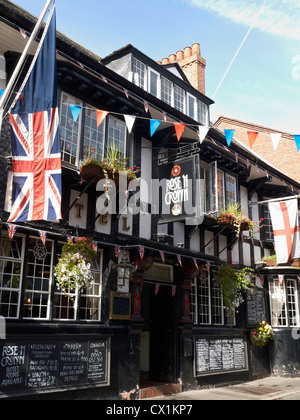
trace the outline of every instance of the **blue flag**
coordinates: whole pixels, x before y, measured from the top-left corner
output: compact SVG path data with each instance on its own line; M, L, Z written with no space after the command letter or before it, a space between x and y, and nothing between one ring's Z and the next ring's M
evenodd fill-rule
M229 147L230 147L233 137L235 130L231 130L225 129L224 131L227 143Z
M12 165L13 177L12 208L9 222L21 222L43 220L56 220L61 219L61 153L59 129L56 59L56 24L55 5L53 5L49 18L50 22L45 37L41 39L42 45L26 84L10 115L12 137L11 141L12 147Z

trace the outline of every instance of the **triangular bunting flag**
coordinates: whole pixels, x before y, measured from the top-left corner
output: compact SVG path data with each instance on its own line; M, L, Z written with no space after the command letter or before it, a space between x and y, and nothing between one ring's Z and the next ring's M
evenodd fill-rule
M249 131L247 132L249 141L250 149L252 149L255 142L257 138L259 133L257 132L251 131Z
M178 141L180 141L180 140L185 128L185 124L181 123L174 123L174 125Z
M294 135L294 137L296 144L298 152L300 151L300 135Z
M145 252L145 247L143 246L139 246L139 252L141 260L145 259L144 258Z
M165 265L165 255L164 251L160 251L160 255L163 262Z
M7 227L9 235L9 239L10 241L13 239L15 232L16 234L17 226L12 224L11 224L7 224Z
M82 108L80 106L74 105L70 105L70 109L75 123L76 121L77 123L78 118Z
M179 263L181 267L183 267L182 262L181 256L179 255L177 255L177 258Z
M270 133L271 138L274 149L275 152L279 144L281 138L281 134L279 133Z
M116 245L114 246L115 250L115 257L118 259L120 253L122 249L119 245Z
M99 127L104 120L108 114L108 112L106 111L97 110L97 128Z
M126 115L124 115L124 117L127 127L129 133L131 133L136 118L132 116Z
M195 258L193 258L194 264L197 269L199 269L199 264L198 266L197 259Z
M150 133L151 137L152 137L158 128L160 126L161 122L160 120L150 120Z
M2 95L3 95L4 91L3 89L0 89L0 99Z
M158 293L160 288L160 284L156 284L155 287L155 295L156 297Z
M39 229L39 234L43 244L44 245L46 244L47 232L40 230Z
M98 248L98 243L95 241L93 241L92 244L93 250L97 252Z
M144 107L147 114L149 110L149 105L147 101L144 100Z
M123 88L123 90L128 100L129 97L129 94L127 89Z
M206 126L199 126L198 135L200 143L201 145L205 139L206 136L210 128Z
M177 286L172 286L172 297L174 297L176 293Z
M233 137L235 130L231 130L225 129L224 131L227 143L229 147L230 147Z

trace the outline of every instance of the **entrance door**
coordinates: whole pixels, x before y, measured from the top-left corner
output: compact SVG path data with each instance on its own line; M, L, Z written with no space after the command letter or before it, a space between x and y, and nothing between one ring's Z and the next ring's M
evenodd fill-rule
M142 295L142 314L145 320L145 329L147 334L149 346L147 350L142 345L142 351L149 351L149 379L152 381L174 383L176 378L174 369L175 363L174 316L174 298L172 298L171 287L167 286L161 285L156 297L155 294L155 285L144 284ZM142 359L146 354L141 354Z

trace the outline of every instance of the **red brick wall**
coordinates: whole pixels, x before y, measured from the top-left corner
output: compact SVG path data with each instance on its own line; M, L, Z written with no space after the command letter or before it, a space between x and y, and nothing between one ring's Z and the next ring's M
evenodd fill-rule
M249 143L247 131L253 131L260 132L252 149L256 153L266 160L276 168L298 182L300 182L300 154L297 150L296 144L293 136L286 133L282 133L281 140L275 152L270 135L271 132L278 133L278 131L259 126L222 117L220 117L215 126L220 129L232 129L236 130L234 136L236 138L249 147Z

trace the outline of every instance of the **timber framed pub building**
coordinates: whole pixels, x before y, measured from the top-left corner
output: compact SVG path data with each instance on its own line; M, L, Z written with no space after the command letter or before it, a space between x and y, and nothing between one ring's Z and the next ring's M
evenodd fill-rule
M0 398L45 398L49 396L61 399L142 399L162 390L163 383L165 392L179 392L217 384L251 380L273 375L299 375L299 341L292 338L292 330L300 326L298 268L293 266L267 267L263 259L274 254L274 240L267 207L253 204L265 200L300 194L300 185L236 140L228 147L224 133L210 124L210 108L214 102L205 95L205 63L197 43L158 63L129 44L105 58L101 58L57 32L57 66L62 164L62 220L20 223L11 240L7 225L11 203L11 140L8 116L3 120L0 148L0 230L0 314L6 325L6 339L0 339ZM116 143L131 167L141 168L141 183L137 190L125 189L126 202L131 200L139 212L99 213L99 200L103 193L94 178L84 179L80 174L80 163L86 150L92 150L98 160L104 159L108 147ZM97 255L92 267L94 280L92 286L80 292L75 290L71 299L67 299L56 285L54 270L68 237L89 237L96 243ZM0 88L4 90L27 40L20 33L31 33L36 22L34 17L8 0L0 0ZM246 293L238 311L229 313L224 307L222 289L216 275L222 265L231 266L233 270L251 267L253 288ZM217 223L216 215L228 205L240 204L245 215L258 225L264 218L263 226L251 236L249 231L236 232ZM148 188L152 180L165 178L174 182L169 184L174 205L168 215L162 215L160 202L154 204L155 190ZM262 349L251 345L250 331L262 321L269 321L274 328L275 340ZM178 195L192 202L195 211L184 216L176 199ZM180 178L186 190L178 194L174 179ZM99 110L107 112L106 118L98 126L97 117ZM40 237L40 231L48 233L44 244ZM193 179L193 186L184 183L184 179ZM206 126L205 137L200 137Z

